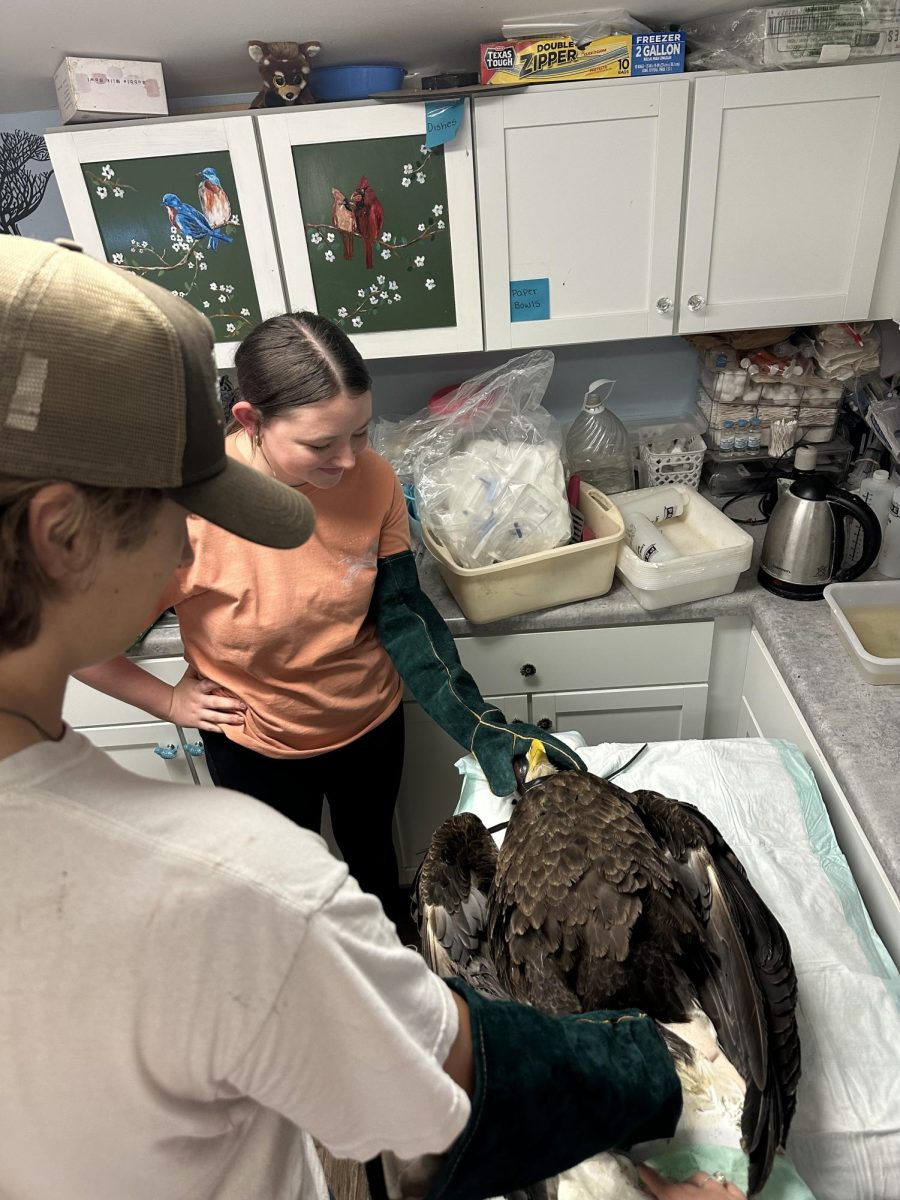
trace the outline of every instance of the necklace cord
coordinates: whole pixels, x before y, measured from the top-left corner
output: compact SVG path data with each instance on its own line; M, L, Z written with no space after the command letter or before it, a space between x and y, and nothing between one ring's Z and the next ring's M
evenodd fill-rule
M30 724L44 739L54 743L60 742L65 735L66 728L64 723L62 731L59 735L54 736L41 725L31 716L21 711L0 706L0 713L16 717Z

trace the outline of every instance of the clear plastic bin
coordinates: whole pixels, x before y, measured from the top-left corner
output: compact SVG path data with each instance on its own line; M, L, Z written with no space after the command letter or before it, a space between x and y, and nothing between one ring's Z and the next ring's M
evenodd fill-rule
M839 414L839 409L835 407L829 410L804 406L800 408L799 419L799 424L803 434L804 441L818 444L828 442L834 438Z
M807 377L793 381L789 380L781 382L775 381L763 384L761 388L761 402L773 405L795 405L799 403L811 405L834 406L840 402L843 391L842 385L826 381L820 381L815 377Z
M680 516L662 523L659 527L682 557L670 562L646 562L641 560L623 540L619 546L616 571L629 591L644 609L655 610L734 592L741 573L750 567L754 540L705 498L688 488L678 485L685 502L685 510ZM619 494L616 499L621 511L627 512L629 500L645 499L653 489L644 489L635 492Z
M579 508L587 525L596 535L595 539L479 568L465 568L458 565L438 537L424 525L422 531L425 544L437 563L440 574L466 618L476 625L604 595L612 587L618 547L624 536L624 524L618 508L604 493L582 484Z
M761 406L744 404L733 405L711 400L701 388L698 400L698 411L704 420L706 427L703 435L708 447L718 449L724 430L724 421L730 421L734 425L740 418L749 421L758 416L760 420L760 442L762 446L768 445L770 438L770 426ZM778 409L778 415L787 415L784 410Z
M827 407L840 405L844 391L843 383L832 381L823 381L809 380L805 384L802 402L806 405Z
M896 610L896 620L900 622L900 581L868 581L829 584L824 590L824 598L829 607L839 635L863 678L870 684L900 684L900 657L883 657L872 654L866 650L846 614L846 610L854 611L863 608L877 608L881 611L882 620L892 608Z
M831 441L834 437L840 409L833 399L822 407L802 401L790 405L761 402L755 405L744 403L731 404L713 400L701 389L698 399L698 411L706 422L705 438L709 446L717 449L720 444L725 421L751 420L754 416L760 420L760 438L762 447L770 445L772 421L781 419L794 418L805 440L820 443Z
M760 389L760 402L771 405L795 406L800 403L805 392L805 387L802 380L773 381L761 384Z
M716 369L702 368L700 377L702 386L712 399L725 403L741 402L746 400L752 402L759 398L760 388L758 382L752 380L745 369L738 367L727 369Z

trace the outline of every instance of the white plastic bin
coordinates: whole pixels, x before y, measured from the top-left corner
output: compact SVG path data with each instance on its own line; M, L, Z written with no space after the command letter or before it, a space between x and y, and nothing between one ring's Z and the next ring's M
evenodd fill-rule
M683 557L669 562L644 562L636 555L624 540L620 543L616 570L625 585L642 607L653 610L727 594L734 591L741 573L750 567L754 539L693 489L680 485L675 485L686 503L682 515L660 524L667 538ZM617 495L616 501L623 514L627 512L629 500L646 499L656 489L643 489Z
M467 619L477 625L607 594L612 585L618 547L624 535L622 517L615 505L604 493L582 484L579 508L586 523L597 535L595 539L480 568L466 568L458 565L435 533L422 525L423 540L436 561L442 578Z
M848 650L859 672L866 681L872 684L900 684L900 657L881 657L868 652L845 612L866 608L895 609L897 628L900 624L900 580L833 583L824 588L824 597L830 609L838 634Z

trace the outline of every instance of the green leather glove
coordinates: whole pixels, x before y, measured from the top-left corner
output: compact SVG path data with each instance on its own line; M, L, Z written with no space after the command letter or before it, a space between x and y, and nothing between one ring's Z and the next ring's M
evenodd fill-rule
M469 1008L475 1063L475 1083L471 1115L461 1135L449 1150L428 1193L428 1200L482 1200L533 1185L604 1151L673 1135L681 1112L682 1091L671 1057L654 1021L636 1010L602 1011L560 1016L547 1014L526 1005L483 998L459 978L444 981L466 999Z
M494 794L505 797L517 791L512 759L527 752L535 737L544 744L549 760L559 768L587 771L583 761L567 745L535 726L520 722L508 723L502 711L486 703L472 678L460 663L452 636L429 598L422 592L412 551L406 551L378 560L372 612L380 639L401 676L425 711L460 745L475 755Z

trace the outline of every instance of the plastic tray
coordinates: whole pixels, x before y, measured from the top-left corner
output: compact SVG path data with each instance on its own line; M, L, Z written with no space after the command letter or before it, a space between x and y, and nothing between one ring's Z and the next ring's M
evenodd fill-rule
M597 535L595 539L480 568L465 568L457 565L437 535L423 526L423 541L437 562L441 576L466 618L476 625L607 594L612 585L618 547L624 535L624 525L618 509L606 495L587 485L582 485L579 509L588 525Z
M886 581L853 582L829 584L824 590L824 597L829 607L839 635L849 652L859 672L866 681L872 684L900 684L900 658L886 658L873 655L866 651L844 612L845 607L873 607L887 605L896 606L900 621L900 581Z
M734 591L741 573L750 567L753 549L753 538L690 487L675 485L685 501L685 509L682 515L660 524L668 539L684 557L672 562L646 562L640 559L623 540L619 547L616 570L625 585L642 607L653 610L727 594ZM617 495L616 502L624 513L630 501L650 495L656 489L643 489Z

